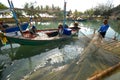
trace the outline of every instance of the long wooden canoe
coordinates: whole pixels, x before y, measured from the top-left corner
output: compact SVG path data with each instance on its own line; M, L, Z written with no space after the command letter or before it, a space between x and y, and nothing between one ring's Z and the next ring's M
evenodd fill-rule
M58 34L58 30L56 29L52 29L50 30L37 30L37 35L31 35L29 31L27 31L23 33L25 35L23 36L22 36L18 35L20 36L12 35L11 37L11 34L7 35L4 36L6 36L8 41L14 43L18 43L22 45L41 45L51 43L64 41L70 39L71 39L72 35L65 35L59 36ZM71 32L75 34L76 32L75 31Z

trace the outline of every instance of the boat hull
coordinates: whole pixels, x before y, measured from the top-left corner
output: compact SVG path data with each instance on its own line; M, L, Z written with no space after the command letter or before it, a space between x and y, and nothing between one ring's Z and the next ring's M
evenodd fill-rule
M9 43L18 43L22 45L43 45L51 43L51 44L54 43L58 42L61 43L63 41L70 40L72 36L61 37L56 39L46 40L38 40L24 39L18 38L6 36Z
M72 35L60 35L58 34L58 30L56 29L50 29L48 30L37 30L37 31L36 35L31 35L29 31L25 31L23 34L23 36L21 36L17 35L19 36L15 35L11 36L11 34L7 35L5 35L9 43L17 43L23 45L42 45L52 43L59 42L60 44L60 42L72 39L74 37L78 37L74 34L78 32L73 30L71 34Z

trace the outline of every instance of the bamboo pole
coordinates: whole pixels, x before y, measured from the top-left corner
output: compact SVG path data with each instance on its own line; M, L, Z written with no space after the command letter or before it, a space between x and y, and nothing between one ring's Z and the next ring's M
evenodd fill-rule
M16 14L14 10L14 6L12 2L11 0L11 2L8 0L9 6L10 6L10 10L11 10L16 23L16 24L19 28L20 32L22 35L23 36L22 30L17 18Z
M118 64L107 69L91 77L86 80L99 80L103 78L105 76L106 76L119 68L120 68L120 61Z

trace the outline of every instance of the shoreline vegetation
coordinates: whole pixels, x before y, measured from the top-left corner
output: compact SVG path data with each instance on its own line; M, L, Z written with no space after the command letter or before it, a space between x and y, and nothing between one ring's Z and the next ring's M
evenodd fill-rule
M44 21L55 21L53 20L57 21L55 20L60 20L62 19L52 18L41 18L43 19L39 18L33 18L33 21L39 22ZM8 23L15 23L15 22L14 18L0 18L0 22L1 21ZM22 22L29 22L30 18L31 17L22 17L17 19L19 20L17 21Z
M58 20L62 21L64 17L63 18L64 12L63 14L64 9L63 11L60 7L57 7L53 5L52 6L52 7L47 5L46 7L40 6L35 7L34 4L30 3L26 3L25 5L24 3L24 7L23 9L19 8L14 8L17 16L18 16L19 21L22 22L28 22L31 16L32 16L34 21L38 22L51 21L55 21L57 20L60 21ZM119 12L120 5L119 5L115 7L113 5L111 1L110 3L102 4L100 4L94 8L87 10L83 12L81 12L77 10L76 9L73 13L71 10L67 11L66 12L66 19L69 20L74 20L72 21L79 19L95 20L100 20L106 18L114 20L120 20L120 10ZM0 21L3 21L11 23L11 22L15 22L13 18L12 20L12 16L11 18L0 18ZM1 3L0 4L0 8L1 10L8 9L9 9L8 7ZM4 13L6 14L0 13L0 15L6 16L10 14L8 13ZM49 15L49 17L45 16L44 17L39 14L45 14ZM53 17L50 17L51 16Z
M63 21L63 19L55 18L51 18L47 17L41 18L37 17L39 18L33 18L33 21L40 22L54 21ZM14 18L0 18L0 22L1 21L8 23L15 23L15 22ZM29 22L30 18L31 17L21 17L17 19L19 20L17 21L22 22ZM103 20L105 18L103 17L100 17L96 18L84 18L87 20ZM75 20L67 19L69 21L73 21ZM115 20L113 19L109 18L111 19L109 20ZM117 20L119 21L119 19L114 19Z

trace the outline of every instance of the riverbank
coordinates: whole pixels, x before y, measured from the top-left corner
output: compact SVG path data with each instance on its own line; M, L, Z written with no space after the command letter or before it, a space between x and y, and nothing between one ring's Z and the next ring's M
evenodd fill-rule
M57 21L55 20L60 21L61 21L61 19L55 18L41 17L43 18L39 17L37 18L33 18L33 21L39 22L44 21L42 22L51 21ZM15 23L15 22L14 18L0 18L0 21L3 21L7 23ZM22 17L18 18L19 22L29 22L30 18L31 17Z

